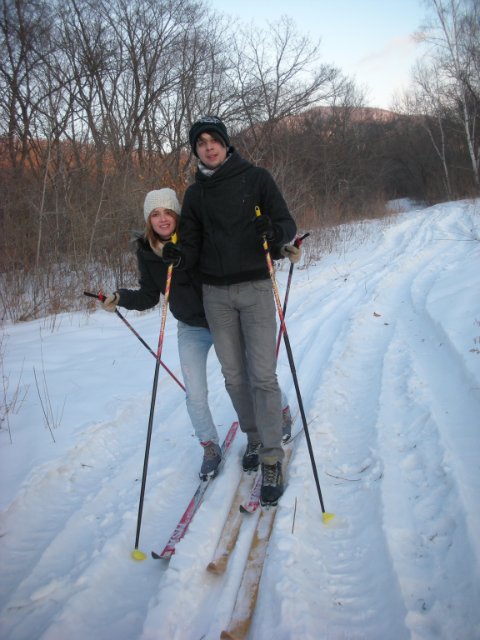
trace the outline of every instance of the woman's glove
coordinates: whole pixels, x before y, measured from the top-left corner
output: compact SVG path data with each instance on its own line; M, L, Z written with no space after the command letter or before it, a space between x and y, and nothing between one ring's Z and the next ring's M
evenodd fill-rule
M169 242L164 245L162 253L162 257L163 261L172 265L177 268L184 262L184 256L183 252L179 247L179 246L171 242Z
M283 257L288 257L292 264L296 264L300 260L302 253L302 249L293 244L285 245L281 248L280 252Z
M119 293L115 292L106 296L104 300L101 302L103 310L110 312L115 312L120 298Z

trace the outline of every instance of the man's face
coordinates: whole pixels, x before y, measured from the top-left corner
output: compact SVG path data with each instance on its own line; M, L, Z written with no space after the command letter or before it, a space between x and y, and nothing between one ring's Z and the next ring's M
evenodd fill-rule
M196 144L196 151L199 158L206 167L210 169L216 169L224 162L227 156L227 147L222 143L213 138L208 132L203 132L198 138Z

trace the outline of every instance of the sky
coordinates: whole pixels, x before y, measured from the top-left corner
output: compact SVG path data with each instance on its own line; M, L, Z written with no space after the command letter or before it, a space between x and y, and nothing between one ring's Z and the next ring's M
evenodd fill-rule
M335 517L324 523L285 346L280 348L277 372L296 419L285 491L276 510L249 637L257 640L476 640L480 637L480 296L480 203L479 199L412 208L389 218L335 228L336 244L327 252L314 232L303 244L304 255L293 271L285 319L325 509ZM193 433L182 389L162 368L158 383L139 547L147 556L143 562L132 560L154 371L154 357L116 315L97 309L3 326L1 367L9 414L0 424L0 627L3 640L217 640L244 603L239 586L257 523L264 532L260 512L242 516L239 535L223 576L205 571L213 559L239 478L246 437L238 431L218 477L213 480L198 511L170 561L152 559L150 550L162 551L198 485L202 449ZM209 401L221 441L235 418L213 349L208 358ZM136 331L154 348L158 342L160 306L144 313L122 311ZM181 377L174 317L168 314L161 358L177 377ZM275 272L281 299L285 297L289 268L288 261Z
M426 16L426 9L421 0L295 0L244 0L234 3L230 0L209 0L208 5L228 15L237 17L249 24L252 20L259 26L286 14L294 20L300 33L310 36L313 42L321 39L322 62L332 64L357 81L358 85L365 89L367 106L389 109L392 105L392 99L396 93L408 87L411 69L420 53L421 45L415 44L411 36L419 30Z

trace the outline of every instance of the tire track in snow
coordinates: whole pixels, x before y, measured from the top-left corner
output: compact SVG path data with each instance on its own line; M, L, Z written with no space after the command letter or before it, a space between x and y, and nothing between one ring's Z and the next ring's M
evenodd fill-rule
M373 389L380 388L380 382L375 372L382 355L382 346L369 344L363 340L361 345L351 343L360 335L357 329L345 336L342 350L337 342L334 357L323 377L321 395L314 408L321 421L310 431L327 510L336 512L336 520L326 527L322 524L306 446L300 446L291 469L292 479L281 504L271 542L271 556L265 572L265 584L269 584L270 563L274 571L276 563L286 562L289 570L275 587L283 625L291 631L291 637L320 637L337 638L348 637L348 630L357 623L365 638L389 638L389 625L393 622L399 629L403 615L401 599L395 587L395 579L383 538L379 513L379 481L384 470L375 450L376 404L364 400L376 397ZM288 598L307 577L312 584L312 599L303 603L303 611L298 611L296 598ZM275 547L276 536L292 527L291 518L295 498L298 499L295 533L288 544ZM378 608L387 603L391 615L389 622L378 615ZM258 611L262 611L261 626L267 628L270 621L262 607L261 592ZM325 624L318 626L318 608ZM372 560L371 549L375 549L376 559Z
M465 620L470 620L471 635L461 640L475 640L480 630L476 604L480 599L477 565L468 530L463 506L458 493L456 476L448 462L448 453L443 446L428 377L422 372L418 355L400 326L386 356L385 375L390 381L382 396L382 407L379 418L379 447L385 466L385 478L382 484L384 495L384 525L391 553L408 613L406 620L412 634L418 639L445 640L456 637L456 628L464 628ZM449 357L443 356L443 367L450 365ZM448 615L439 617L439 611L448 611ZM392 496L398 496L394 504L388 499ZM430 348L438 350L438 344Z
M385 384L379 421L380 445L387 470L383 487L385 496L399 495L395 506L384 500L385 526L393 559L408 612L407 622L412 634L420 639L448 640L457 636L457 628L471 629L461 640L474 640L480 636L480 617L477 610L480 597L480 578L478 574L480 516L478 512L478 487L480 483L480 437L478 431L478 417L480 413L480 393L471 384L471 375L466 366L463 354L457 350L441 326L433 319L428 310L429 294L448 266L449 272L463 266L467 258L464 248L457 253L458 242L443 244L443 252L415 277L412 283L409 304L400 317L396 334L385 357L385 375L390 384ZM437 221L436 236L455 237L462 233L453 215ZM449 382L445 388L445 376L438 373L449 371ZM472 244L472 254L479 251ZM422 579L418 580L420 566Z
M365 252L363 247L360 258L346 262L339 256L330 256L330 265L310 282L308 268L295 273L290 294L286 320L287 329L292 316L296 323L301 317L302 331L297 330L290 338L296 367L298 371L301 390L308 401L318 387L319 381L308 373L319 369L319 363L324 367L329 358L336 358L335 349L337 343L342 344L341 333L349 330L352 315L357 306L370 300L375 287L395 268L395 260L402 260L402 255L417 232L417 225L409 219L396 225L394 232L387 226L378 232L377 225L373 226L374 231L382 236L381 244L376 238L372 244L376 250L365 260ZM284 385L291 401L295 395L288 360L282 343L279 358L279 374L283 380L288 380ZM366 221L364 235L372 227ZM370 242L367 235L360 243ZM353 245L357 240L353 238L349 242ZM305 400L306 407L310 404Z
M480 482L480 437L479 433L480 391L466 363L465 354L458 350L441 325L434 319L429 311L429 296L422 296L422 290L432 291L437 278L431 272L419 274L412 289L412 305L419 318L418 332L426 338L414 343L410 334L410 351L414 354L415 368L428 390L431 413L436 423L441 443L446 452L446 463L451 468L458 491L470 519L468 523L471 542L476 550L477 561L480 565L480 511L478 507L478 489ZM456 243L453 244L447 261L450 273L457 265L460 270L466 259L464 250L456 259ZM437 375L440 370L449 371L449 383L445 386L443 380ZM480 255L476 246L472 243L472 260L476 264ZM461 432L457 428L461 421ZM433 271L438 274L438 268Z

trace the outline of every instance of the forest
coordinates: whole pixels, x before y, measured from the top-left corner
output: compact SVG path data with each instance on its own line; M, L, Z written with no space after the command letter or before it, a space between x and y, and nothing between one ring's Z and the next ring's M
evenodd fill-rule
M262 30L231 23L200 0L0 0L0 171L1 199L0 316L2 321L17 322L86 306L82 290L133 285L136 280L136 263L128 245L133 230L142 226L142 204L146 191L166 185L176 189L180 197L193 178L196 163L188 144L188 128L201 115L217 115L227 123L235 148L249 161L266 167L278 182L301 231L310 230L317 251L326 251L337 227L349 222L387 215L387 201L405 197L428 204L478 196L480 189L480 0L426 0L427 20L415 36L427 44L426 53L413 70L411 86L389 111L366 107L363 93L341 69L321 60L319 44L300 34L293 20L284 15Z

